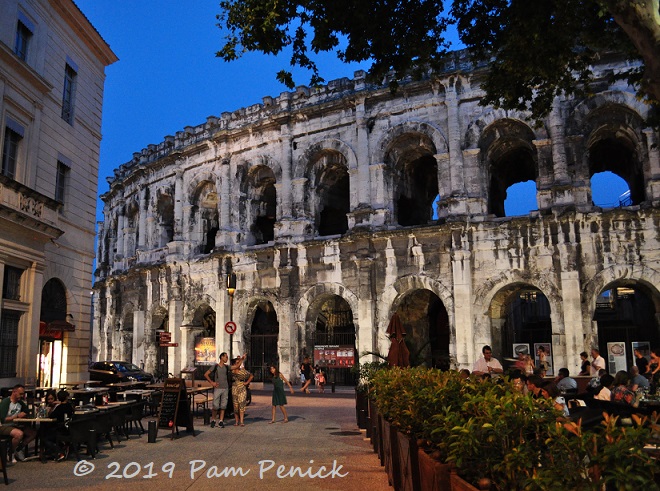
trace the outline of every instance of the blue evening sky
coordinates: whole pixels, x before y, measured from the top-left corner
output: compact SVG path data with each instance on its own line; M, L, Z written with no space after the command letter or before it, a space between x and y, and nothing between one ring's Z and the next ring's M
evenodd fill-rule
M131 160L134 152L139 152L148 145L161 143L166 135L173 135L187 126L195 126L205 122L206 118L261 102L264 96L276 96L289 89L275 80L276 71L287 67L288 58L250 54L228 64L214 55L222 45L223 33L217 26L216 16L220 11L219 0L74 0L119 58L117 62L106 69L99 179L99 195L109 190L106 179L120 165ZM509 200L505 204L507 215L524 214L536 207L533 182L509 192ZM321 59L319 66L326 81L343 77L352 78L355 70L367 69L369 65L343 64L329 53ZM603 187L607 195L595 204L616 204L618 195L627 189L625 182L607 179ZM296 84L307 84L310 76L299 70L293 72ZM102 220L102 203L99 199L96 219Z

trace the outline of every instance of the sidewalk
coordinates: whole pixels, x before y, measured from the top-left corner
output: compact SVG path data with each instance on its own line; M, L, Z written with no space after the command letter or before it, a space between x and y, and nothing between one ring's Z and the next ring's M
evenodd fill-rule
M247 409L244 427L233 427L233 421L225 420L226 428L203 426L203 418L195 418L196 437L180 429L180 437L171 440L169 431L159 430L157 442L149 445L146 435L132 435L129 441L124 440L112 450L106 442L96 460L76 463L73 455L64 463L49 462L45 464L35 461L20 463L8 468L11 486L23 489L83 489L93 487L98 489L165 490L207 490L228 486L242 491L291 489L320 490L368 489L372 491L390 491L386 474L364 433L358 429L355 419L354 391L352 387L337 387L333 394L328 386L325 394L287 394L289 423L283 425L281 412L277 411L277 424L267 424L271 419L271 394L269 385L254 384L252 403ZM146 417L142 423L147 429L147 421L157 418Z

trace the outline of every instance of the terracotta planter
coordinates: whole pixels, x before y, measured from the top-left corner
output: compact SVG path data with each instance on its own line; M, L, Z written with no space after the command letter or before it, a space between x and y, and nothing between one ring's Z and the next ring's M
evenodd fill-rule
M389 484L396 490L400 490L400 475L399 466L398 449L396 433L396 429L391 426L391 423L384 419L382 419L382 425L383 433L382 437L383 449L383 457L385 470L387 474Z
M396 430L395 432L398 458L399 462L400 480L400 486L394 489L398 491L420 491L420 475L418 461L418 450L416 438L409 434Z
M420 487L421 491L451 491L450 475L452 464L443 463L433 458L423 448L418 448L418 455L419 475Z

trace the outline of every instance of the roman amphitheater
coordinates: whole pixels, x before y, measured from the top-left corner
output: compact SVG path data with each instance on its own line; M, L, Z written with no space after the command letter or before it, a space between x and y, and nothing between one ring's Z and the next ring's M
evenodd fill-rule
M499 359L513 358L517 345L549 344L552 364L578 373L580 352L599 346L604 355L610 342L623 346L630 366L633 342L660 346L659 310L660 160L658 131L645 123L649 110L624 81L609 83L609 75L628 69L626 60L604 58L595 69L599 81L589 98L557 98L552 112L538 125L527 114L480 106L482 68L469 63L464 53L456 52L443 70L418 81L404 81L397 92L367 82L363 71L316 88L302 87L182 130L138 152L109 178L110 189L104 196L104 221L100 224L94 303L94 359L122 359L145 365L147 371L176 373L200 360L200 338L212 347L205 362L223 351L249 354L248 367L260 378L267 363L280 363L283 373L296 379L304 355L329 365L337 382L349 381L352 359L366 361L389 352L388 324L395 313L401 319L414 363L442 367L471 367L487 343ZM611 172L627 182L630 198L609 208L593 204L591 177L602 172ZM536 208L523 215L507 216L504 203L511 186L528 181L535 183ZM170 332L170 347L160 347L159 332ZM237 279L235 294L228 295L227 276ZM230 318L238 327L232 336L224 330Z

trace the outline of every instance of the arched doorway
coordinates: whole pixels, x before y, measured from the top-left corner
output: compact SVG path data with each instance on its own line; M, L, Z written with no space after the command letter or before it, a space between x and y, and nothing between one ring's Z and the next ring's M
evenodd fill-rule
M271 302L267 301L260 301L254 308L254 316L251 324L247 365L254 376L255 381L263 381L269 379L268 365L272 363L278 364L278 346L279 324L276 312Z
M351 385L355 383L354 376L351 370L354 364L356 351L355 345L356 337L356 328L353 321L353 313L347 301L338 295L326 294L316 299L310 306L307 325L313 327L313 364L325 369L328 382L343 385ZM311 353L305 353L311 358Z
M608 371L628 370L633 364L632 343L649 343L651 348L660 346L660 330L657 319L657 309L656 302L660 301L657 295L641 283L631 282L621 282L607 286L598 297L593 319L597 322L598 336L598 347L602 355L608 363ZM612 357L604 355L608 352L608 343L624 344L625 352L625 368L615 362L616 355Z
M396 311L399 316L406 334L405 341L410 353L410 361L412 367L421 365L448 370L450 366L449 348L450 340L449 318L447 310L438 296L430 290L424 289L419 289L406 294L402 299Z
M514 359L520 353L530 354L534 359L538 345L543 345L548 355L548 368L547 375L553 375L552 348L552 328L550 304L546 296L537 288L530 285L514 284L501 289L492 300L490 309L491 323L492 345L495 355L504 358Z
M49 387L58 386L60 382L64 332L71 326L67 321L67 303L65 286L59 279L53 278L46 282L42 290L39 341L40 346L39 361L38 386Z

